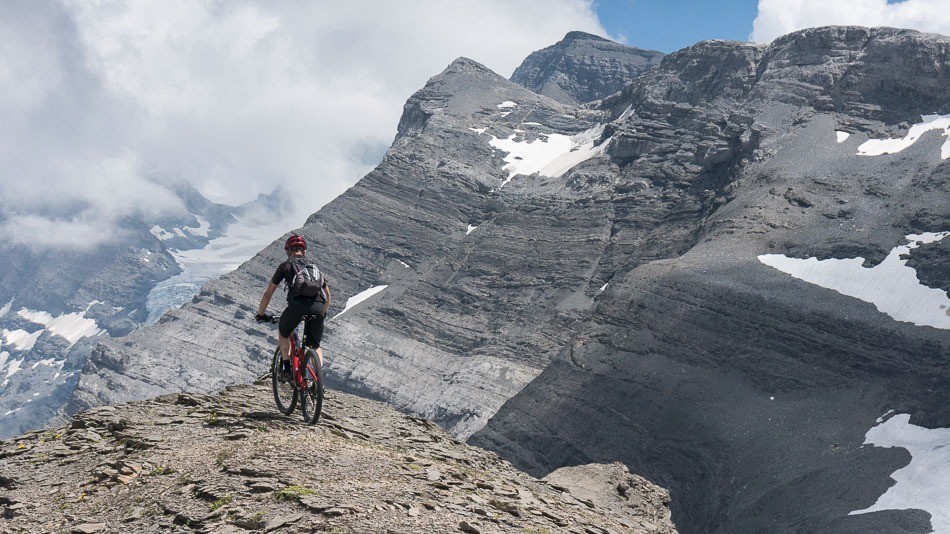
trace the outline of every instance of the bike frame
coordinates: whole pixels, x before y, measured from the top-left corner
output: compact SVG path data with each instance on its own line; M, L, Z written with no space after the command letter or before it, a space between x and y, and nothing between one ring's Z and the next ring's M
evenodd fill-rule
M290 334L290 350L292 375L295 383L301 391L305 388L305 383L304 370L302 364L305 349L298 341L296 329ZM305 334L312 316L304 316L304 320L300 323ZM318 381L318 377L314 375L313 379Z
M303 389L304 385L304 380L301 363L303 360L303 348L298 344L296 332L292 332L290 338L290 350L289 348L293 379L298 388Z

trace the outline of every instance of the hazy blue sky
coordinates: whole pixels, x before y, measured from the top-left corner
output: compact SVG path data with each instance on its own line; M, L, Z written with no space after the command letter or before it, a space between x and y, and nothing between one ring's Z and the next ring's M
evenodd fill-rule
M752 30L757 11L758 0L732 0L726 1L692 0L595 0L594 7L601 22L611 36L621 39L625 44L668 53L707 39L723 39L747 41Z

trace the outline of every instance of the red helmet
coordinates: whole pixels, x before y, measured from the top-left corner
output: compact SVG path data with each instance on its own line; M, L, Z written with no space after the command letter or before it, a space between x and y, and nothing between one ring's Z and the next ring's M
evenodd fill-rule
M294 234L289 237L285 243L285 251L289 250L292 247L301 247L305 250L307 249L307 245L306 241L301 235Z

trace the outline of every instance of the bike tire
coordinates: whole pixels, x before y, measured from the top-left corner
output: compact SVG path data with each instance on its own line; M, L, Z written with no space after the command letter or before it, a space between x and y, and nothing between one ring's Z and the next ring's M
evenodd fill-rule
M322 406L324 398L324 384L321 364L316 354L311 350L307 350L304 360L303 373L304 371L304 389L301 393L301 407L304 420L307 424L313 425L318 421L322 411Z
M281 354L279 346L275 351L272 361L271 372L272 384L275 403L279 412L285 415L290 415L294 410L296 406L298 398L298 392L292 380L287 382L280 382L278 377L281 369Z

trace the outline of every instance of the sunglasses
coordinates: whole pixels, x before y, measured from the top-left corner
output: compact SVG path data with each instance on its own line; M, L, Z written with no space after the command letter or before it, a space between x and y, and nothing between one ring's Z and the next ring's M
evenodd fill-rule
M300 246L293 246L288 249L292 252L298 251L302 251L306 250L304 247Z

